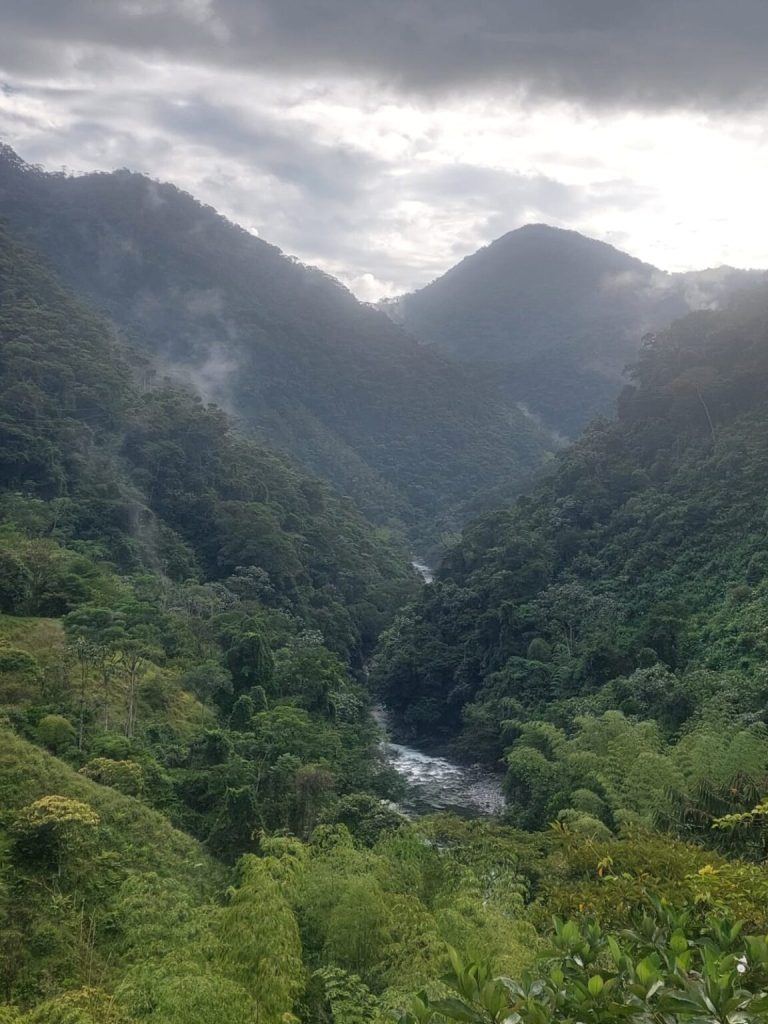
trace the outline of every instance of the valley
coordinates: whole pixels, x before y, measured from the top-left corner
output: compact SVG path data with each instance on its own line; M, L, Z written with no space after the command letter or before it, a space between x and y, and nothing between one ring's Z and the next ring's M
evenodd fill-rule
M4 147L0 159L0 1023L16 1024L398 1024L701 1021L763 1020L768 982L767 908L768 672L768 286L760 272L730 270L671 276L587 237L534 224L504 236L429 286L379 310L173 187L127 171L76 176L42 171Z

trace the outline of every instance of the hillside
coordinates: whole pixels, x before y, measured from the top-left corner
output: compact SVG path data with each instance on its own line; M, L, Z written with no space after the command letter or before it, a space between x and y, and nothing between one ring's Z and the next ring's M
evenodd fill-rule
M667 274L608 245L576 233L540 225L529 225L505 235L465 259L427 287L382 306L416 338L487 374L511 400L523 403L549 427L574 438L595 414L608 412L623 383L623 370L635 359L643 334L663 328L692 309L716 307L733 291L761 275L729 268L685 274Z
M241 576L276 608L299 615L345 657L359 662L385 617L413 584L402 552L380 539L352 505L274 454L237 436L221 412L157 376L151 388L145 383L152 366L145 356L126 347L113 325L84 308L4 230L0 229L0 495L6 524L106 558L123 572L160 571L176 582ZM73 603L65 589L56 597L57 580L50 575L40 593L25 601L35 614L59 614Z
M245 232L175 188L126 172L68 177L31 168L6 148L0 152L0 213L89 303L105 311L165 372L187 381L207 400L217 402L269 444L289 453L347 495L374 521L407 528L416 537L434 540L441 530L456 527L464 503L487 488L518 485L539 462L547 446L543 434L511 404L441 355L418 346L383 314L359 302L336 281L283 255L278 249Z
M764 484L768 468L768 290L761 286L721 312L693 313L644 346L614 421L598 420L558 462L552 474L514 507L487 515L470 524L416 604L404 612L379 649L374 676L404 735L458 744L469 756L506 757L511 812L526 828L586 811L613 828L632 820L652 824L663 810L672 817L677 803L731 784L721 810L764 792L768 752L765 618L768 613L768 560Z
M243 1021L384 1024L426 986L432 999L450 990L442 979L452 962L478 960L510 974L534 965L541 919L586 903L607 909L593 871L578 866L596 847L523 836L492 822L406 821L388 802L400 792L394 772L385 762L359 669L381 626L412 591L411 572L350 506L287 463L234 433L221 413L160 380L147 387L150 365L109 322L89 311L3 229L0 233L0 570L0 1019L5 1024L235 1024ZM666 841L643 850L611 839L602 856L637 865L645 884L693 903L699 892L686 875L713 855ZM750 929L763 928L760 869L753 868L732 906L745 911ZM735 869L717 858L727 886ZM654 872L658 849L664 854L664 875ZM745 941L734 938L726 949L742 951Z
M703 1019L713 1005L724 1020L736 1001L747 1019L760 1019L768 993L766 834L759 805L768 755L764 685L765 554L765 295L730 315L694 317L645 354L617 424L596 426L530 499L476 523L382 646L374 672L403 723L442 740L455 734L466 699L465 749L492 759L507 746L509 821L463 821L446 814L410 822L394 806L403 789L370 711L367 666L378 636L417 585L402 552L371 527L352 503L234 429L224 414L158 373L142 343L81 303L3 226L0 235L0 1015L1 1024L365 1024L581 1020L670 1018ZM659 808L678 837L645 831ZM714 813L738 812L732 828L712 829Z

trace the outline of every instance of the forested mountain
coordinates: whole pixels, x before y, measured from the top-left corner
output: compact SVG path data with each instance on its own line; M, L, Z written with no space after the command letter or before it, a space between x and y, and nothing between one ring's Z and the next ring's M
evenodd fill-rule
M761 1020L768 1001L767 708L768 527L763 483L768 473L768 291L759 291L724 313L697 314L647 342L616 420L596 423L527 498L475 521L421 593L402 549L346 499L232 425L226 414L178 382L179 370L205 395L214 393L210 345L226 318L186 311L192 292L182 292L163 216L197 209L203 226L185 237L185 270L198 265L199 302L214 248L248 305L230 242L255 243L191 200L134 175L52 179L17 163L18 223L79 286L78 298L4 225L0 237L0 1024L467 1024L637 1021ZM371 713L368 668L379 637L404 605L373 659L372 676L404 731L507 766L505 820L464 821L446 814L408 821L396 807L403 788ZM323 363L352 389L350 365L381 371L374 358L334 362L379 322L336 286L270 252L276 288L319 282L311 306L326 329L352 310L362 328L328 349L310 321L286 364L273 352L271 387L297 363L309 374ZM384 471L355 496L386 499L382 518L424 523L439 507L410 488L379 490ZM441 365L449 382L456 372L387 329L399 374ZM126 329L85 305L89 267L100 286L89 294L125 317ZM157 238L148 212L133 249L130 224L158 187ZM462 414L450 436L444 420L432 444L463 443L470 421ZM407 467L382 425L393 481ZM271 398L275 435L291 421ZM253 371L242 336L230 351ZM296 302L290 316L309 317L310 303ZM102 185L105 217L93 212Z
M384 761L359 667L380 628L412 590L413 578L398 552L382 542L348 502L232 430L223 414L153 373L145 352L131 347L112 323L85 308L4 229L0 230L0 1020L5 1024L240 1024L247 1020L333 1024L466 1020L475 996L464 972L544 970L541 920L594 909L609 930L622 926L622 964L638 962L658 898L694 907L690 960L659 976L655 998L674 998L675 985L706 975L715 949L719 983L737 973L737 957L768 958L755 933L766 928L764 871L666 838L632 841L601 835L525 835L491 822L465 823L447 816L409 823L385 800L399 794L394 772ZM559 996L542 980L538 998L579 1001L581 986L567 943L606 944L604 933L572 923L557 938L568 980ZM679 941L680 922L660 913L653 933L660 951ZM593 857L622 873L622 897L594 873ZM715 897L744 919L745 932L724 928ZM764 983L758 972L746 980L742 1002L758 1005ZM641 907L636 933L627 932L621 899ZM621 997L639 1003L630 976Z
M360 659L382 619L407 590L409 574L401 553L380 540L353 506L267 450L234 434L223 413L153 374L146 356L122 345L114 326L80 306L4 229L0 233L0 328L2 332L0 412L0 487L5 518L42 536L86 546L124 571L155 570L180 583L188 579L223 580L238 574L270 603L300 615L345 656ZM7 565L3 606L19 601L28 614L59 614L69 608L68 582L52 574L39 581L44 590L19 597L14 588L27 578L27 568ZM75 582L72 600L80 593Z
M7 148L0 152L0 214L89 302L108 313L165 372L185 378L200 394L231 412L270 444L290 453L353 499L368 517L379 523L406 525L413 535L431 537L457 524L464 503L485 489L518 484L540 461L546 446L542 433L515 407L439 354L418 346L383 314L359 302L335 280L284 255L278 249L245 232L175 188L129 172L68 177L31 168Z
M622 385L624 367L635 359L643 334L661 329L690 310L717 307L729 294L763 274L726 268L683 274L667 274L612 247L579 234L542 225L530 225L508 233L467 258L425 288L381 305L416 338L486 373L513 400L523 404L552 428L574 438L594 415L609 411Z
M506 757L511 812L522 825L540 827L561 815L565 821L586 813L612 828L632 820L651 824L662 811L673 819L681 806L726 786L722 812L765 791L768 759L768 688L765 623L768 612L768 534L764 483L768 472L768 289L760 286L720 312L698 312L676 323L666 334L647 339L613 420L599 420L559 459L553 473L513 507L481 517L466 528L462 540L446 557L436 578L381 644L376 671L379 686L404 735L460 744L471 756Z

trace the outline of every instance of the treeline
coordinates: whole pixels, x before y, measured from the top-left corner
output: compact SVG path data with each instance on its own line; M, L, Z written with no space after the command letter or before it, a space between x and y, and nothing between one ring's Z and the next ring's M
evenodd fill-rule
M0 745L0 898L3 1019L86 1024L146 1019L158 1021L278 1019L304 991L306 974L285 897L259 863L243 862L227 901L221 892L228 869L243 854L257 854L272 833L308 838L322 821L331 829L348 822L371 842L403 819L380 801L399 792L383 759L362 680L365 659L394 609L418 584L403 552L382 532L375 532L347 500L234 430L222 412L161 378L107 320L86 310L3 228L0 233ZM266 944L261 954L253 944L260 927ZM272 965L279 952L285 962L276 975Z
M299 617L310 628L319 629L335 651L359 665L382 624L414 583L402 551L370 527L351 505L274 454L235 433L222 412L164 380L147 387L147 358L123 347L114 327L77 304L38 263L3 230L0 234L0 494L6 527L12 524L37 545L6 544L3 610L31 615L62 615L88 596L87 582L78 582L72 553L104 559L122 573L153 570L174 581L218 582L234 575L267 605ZM53 543L63 545L70 552L61 563L66 582L59 585L55 571L36 587L34 560ZM39 592L39 587L59 587L59 594Z

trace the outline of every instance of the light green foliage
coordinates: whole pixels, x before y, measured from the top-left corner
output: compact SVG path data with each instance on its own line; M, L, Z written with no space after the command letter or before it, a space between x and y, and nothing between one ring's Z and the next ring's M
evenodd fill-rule
M25 1024L128 1024L115 1002L114 998L102 990L90 987L86 987L79 990L65 993L50 1000L35 1008L25 1019Z
M60 715L46 715L39 721L36 732L36 738L39 743L55 753L60 753L74 745L76 738L76 730L69 720Z
M152 963L148 961L130 973L118 992L119 1000L131 1013L131 1021L150 1021L154 1024L186 1024L194 1020L195 1024L242 1024L243 1020L258 1019L258 1009L249 991L244 987L214 972L206 964L190 962Z
M80 770L82 774L103 785L108 785L126 794L135 796L141 793L144 783L144 775L141 765L129 760L113 760L106 758L95 758L90 761Z
M232 980L248 991L258 1006L259 1018L270 1024L276 1024L291 1012L303 985L303 975L300 938L295 918L276 881L271 877L268 864L248 855L240 861L238 885L229 892L228 904L220 922L221 950L219 956L222 971Z
M555 743L542 743L541 738L550 727L545 723L527 723L518 730L519 735L506 759L509 767L506 784L512 818L527 827L541 827L556 818L569 827L601 832L600 823L610 829L637 823L648 827L673 813L673 795L692 792L704 777L716 784L735 777L737 760L746 771L759 770L760 758L768 754L762 727L740 733L718 732L704 726L694 729L675 743L667 742L655 722L639 722L626 718L620 711L610 711L598 717L582 716L574 721L572 737L558 732ZM734 745L741 753L732 759L728 754Z
M88 843L100 821L98 814L87 804L64 796L53 795L43 797L20 809L14 820L13 829L19 853L52 865L60 876L66 862L76 857Z
M545 953L537 973L526 973L518 980L495 976L488 964L466 964L453 952L449 982L456 995L432 1000L422 994L409 1011L399 1017L401 1023L448 1020L476 1024L498 1024L511 1018L527 1024L546 1024L550 1021L576 1020L591 1024L605 1024L618 1020L636 1021L661 1020L708 1022L762 1020L768 1011L768 941L762 935L745 935L742 924L714 918L701 929L691 929L686 914L678 914L654 900L649 911L634 915L633 927L616 936L604 932L597 924L555 920L550 952Z
M328 917L324 947L324 954L330 961L373 982L384 959L384 953L391 940L389 926L392 910L380 888L369 878L348 877L339 896Z
M369 990L357 976L337 967L324 967L314 972L312 978L320 985L323 1001L327 1006L332 1024L365 1024L372 1019L376 1009L376 1001Z

